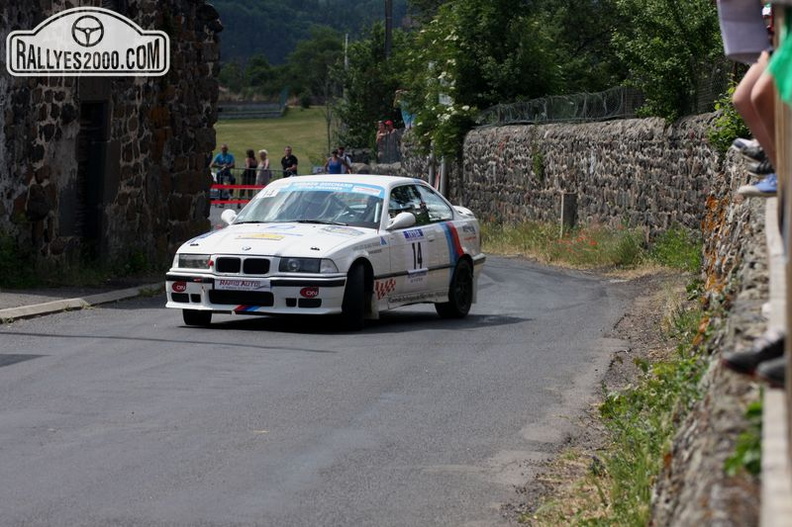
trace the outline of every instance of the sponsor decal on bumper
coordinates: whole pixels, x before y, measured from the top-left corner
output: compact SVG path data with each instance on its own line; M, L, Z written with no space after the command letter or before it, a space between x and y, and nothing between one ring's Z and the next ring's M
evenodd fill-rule
M270 280L263 279L259 280L232 278L217 278L214 283L214 288L218 290L258 291L267 291L271 290L271 285Z

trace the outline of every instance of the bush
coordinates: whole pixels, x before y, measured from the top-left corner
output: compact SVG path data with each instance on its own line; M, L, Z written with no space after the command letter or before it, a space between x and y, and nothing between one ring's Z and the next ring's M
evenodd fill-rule
M732 84L727 92L715 103L715 108L718 115L715 120L712 127L708 130L707 135L709 143L721 154L725 154L735 138L742 137L750 137L750 131L742 118L736 110L731 100L736 86Z

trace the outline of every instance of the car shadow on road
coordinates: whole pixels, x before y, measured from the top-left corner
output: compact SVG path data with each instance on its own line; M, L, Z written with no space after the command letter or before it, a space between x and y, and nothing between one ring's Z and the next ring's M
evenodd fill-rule
M216 316L210 328L216 330L235 330L266 331L301 334L352 334L356 333L371 334L382 334L399 333L412 330L466 330L531 322L530 318L502 315L471 314L462 319L444 319L431 312L397 312L390 311L380 315L380 319L367 321L364 329L360 332L346 331L337 317L292 316L288 317L266 316L236 316L232 318Z
M379 320L369 321L364 331L378 333L388 333L401 332L412 329L433 330L468 330L488 327L510 325L532 321L531 318L503 315L470 314L466 317L461 319L448 319L442 318L432 313L390 311L382 314Z

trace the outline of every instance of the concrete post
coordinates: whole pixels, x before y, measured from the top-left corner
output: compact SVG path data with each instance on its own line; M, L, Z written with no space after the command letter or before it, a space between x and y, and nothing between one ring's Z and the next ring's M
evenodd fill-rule
M577 219L577 194L569 192L562 192L561 197L561 213L560 222L561 226L560 235L563 238L566 233L575 227Z

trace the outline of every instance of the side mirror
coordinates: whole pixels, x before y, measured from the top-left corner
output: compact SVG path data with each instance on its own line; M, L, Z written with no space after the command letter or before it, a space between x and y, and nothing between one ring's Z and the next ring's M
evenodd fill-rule
M458 205L454 205L453 207L457 213L458 213L462 215L471 217L475 217L472 211L469 209L465 207Z
M235 211L231 209L227 209L223 211L221 215L221 219L226 225L230 225L235 219L237 215Z
M394 217L389 223L386 230L394 230L406 228L413 226L416 222L416 218L412 213L408 212L401 212Z

